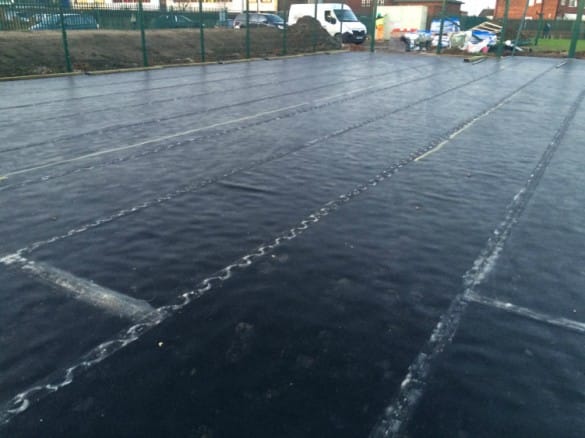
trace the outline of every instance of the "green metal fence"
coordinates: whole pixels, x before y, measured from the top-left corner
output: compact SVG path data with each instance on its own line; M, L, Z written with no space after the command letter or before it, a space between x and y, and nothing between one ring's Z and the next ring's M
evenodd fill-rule
M323 27L323 17L317 16L317 5L308 13L322 21L304 17L292 26L287 25L288 11L294 0L283 0L278 4L282 11L274 12L284 20L278 25L269 26L256 24L257 10L247 13L238 29L232 26L237 14L228 12L223 3L184 0L180 7L160 7L158 0L0 0L0 76L80 70L88 71L211 61L221 62L226 60L277 56L340 49L345 38L329 34ZM556 39L572 57L579 48L578 39L585 37L585 24L566 21L551 21L546 37ZM528 38L544 50L553 43L538 38L543 36L544 22L540 20L507 20L504 39ZM369 40L358 46L345 46L360 50L377 50L372 37L375 33L377 2L371 2L372 6L367 16L362 8L359 19L366 25ZM462 28L466 29L484 20L477 17L461 17ZM26 52L26 58L18 58L18 50ZM10 59L20 59L11 64ZM578 0L581 7L585 0Z
M39 45L45 49L36 54L41 60L42 72L55 72L97 69L113 69L165 64L174 64L273 56L340 49L342 44L329 34L314 20L302 20L290 27L283 21L277 25L271 26L254 22L257 12L251 11L247 14L248 24L233 28L233 20L237 14L228 12L220 3L188 2L182 8L155 7L146 0L117 0L134 2L105 5L76 3L72 5L41 0L15 3L10 0L0 0L0 38L19 40L25 39L30 46ZM283 10L274 14L286 19L289 2L284 0L279 3ZM13 73L0 66L0 76L12 75L24 72L19 66ZM58 43L62 52L56 56L54 49ZM0 52L0 59L8 55Z
M136 0L131 3L115 3L109 5L93 3L71 5L57 2L28 2L10 3L11 0L0 0L0 30L8 31L49 30L54 29L54 18L62 11L66 16L79 15L78 20L71 20L71 30L86 29L91 29L95 21L100 29L115 30L136 30L139 25L138 15L141 4L143 12L145 29L197 28L201 22L206 27L214 27L219 24L220 17L225 10L218 6L214 9L200 12L195 9L152 9L148 3Z

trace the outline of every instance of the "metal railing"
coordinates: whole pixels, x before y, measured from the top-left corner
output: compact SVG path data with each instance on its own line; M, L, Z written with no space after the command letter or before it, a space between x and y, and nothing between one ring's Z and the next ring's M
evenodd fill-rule
M27 33L28 43L51 41L52 45L43 54L52 58L43 60L42 72L58 72L78 70L99 70L211 61L220 62L226 60L256 57L267 57L339 49L346 40L345 34L330 35L326 29L320 7L308 5L311 9L308 14L315 18L301 19L293 26L288 26L288 11L294 0L281 0L277 6L282 10L273 14L271 20L258 21L258 11L248 11L235 29L233 25L238 14L228 12L223 3L201 0L192 2L176 0L167 0L164 8L158 0L0 0L0 37L8 32ZM528 37L537 42L545 27L542 20L506 20L504 35L500 40L498 56L502 54L502 41ZM583 36L584 25L578 22L560 21L547 21L547 37L572 39L566 42L569 57L574 56L576 41ZM373 38L379 17L376 11L377 2L372 2L369 10L361 9L359 18L366 27L369 41L363 40L360 49L374 51L377 47ZM26 73L25 67L19 66L13 71L0 63L0 77ZM482 20L476 17L461 19L462 28ZM99 62L89 58L87 52L99 55ZM5 40L18 40L22 35L13 34ZM341 23L341 32L345 32L345 24ZM281 21L271 21L277 16L281 17ZM60 53L54 51L57 46L61 46ZM581 10L585 0L579 0Z
M120 56L120 61L103 67L118 68L144 66L160 64L217 61L241 58L260 57L338 49L342 46L317 23L313 26L301 21L290 29L283 18L287 18L286 11L271 14L271 20L276 16L282 17L280 22L256 20L257 12L246 12L248 25L233 27L235 13L228 14L221 3L198 2L188 3L179 9L159 6L144 0L137 0L132 3L113 3L108 5L95 3L41 3L42 0L14 3L9 0L0 0L0 32L31 32L31 39L42 40L58 32L62 35L63 60L64 71L71 71L88 63L81 53L89 51L88 44L97 44L102 51L105 45L109 45L112 57ZM136 38L140 40L140 53L135 53L131 60L124 64L129 45L136 51ZM281 6L288 10L288 1L282 1ZM59 70L55 65L49 70Z

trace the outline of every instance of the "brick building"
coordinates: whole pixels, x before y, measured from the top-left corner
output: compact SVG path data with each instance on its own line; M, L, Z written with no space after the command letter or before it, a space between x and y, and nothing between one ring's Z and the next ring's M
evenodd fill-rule
M527 18L535 20L539 19L541 12L543 18L548 20L563 19L575 19L577 10L578 0L529 0L529 4L526 15ZM526 5L526 0L510 0L508 18L513 19L521 19ZM503 18L505 9L506 0L497 0L495 8L494 18Z

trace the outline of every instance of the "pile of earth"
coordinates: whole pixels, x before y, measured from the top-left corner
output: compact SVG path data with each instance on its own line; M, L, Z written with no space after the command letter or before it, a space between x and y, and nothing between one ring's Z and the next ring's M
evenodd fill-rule
M74 71L95 71L113 69L134 68L144 66L140 31L96 30L68 31L67 38L71 61ZM0 33L0 77L39 74L61 73L66 71L66 66L61 31L26 32L4 31ZM340 49L341 45L324 30L313 18L305 17L284 32L273 28L250 29L250 57L269 57ZM198 29L174 29L170 30L146 30L146 54L149 66L202 62L200 33ZM205 61L220 61L246 58L246 30L218 28L204 30Z
M287 29L287 40L291 47L296 48L303 48L313 50L314 46L317 51L330 50L336 48L341 48L341 43L334 38L330 36L328 32L324 29L318 21L311 17L306 16L299 19L295 25L291 26Z

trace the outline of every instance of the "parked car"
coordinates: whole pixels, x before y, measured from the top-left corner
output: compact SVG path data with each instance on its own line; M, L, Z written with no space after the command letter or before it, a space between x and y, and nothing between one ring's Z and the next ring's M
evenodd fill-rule
M217 21L215 27L218 28L233 28L234 26L234 20L232 19L228 19L221 21L222 20Z
M250 28L255 27L273 27L279 29L283 29L285 24L283 19L279 16L275 14L261 13L248 13L249 17L249 24ZM246 13L240 13L235 17L234 22L234 28L238 29L246 27Z
M172 14L166 14L158 16L151 21L151 27L154 28L164 29L177 28L196 28L200 27L200 23L195 21L188 17L184 15Z
M0 6L0 30L17 30L28 29L32 23L30 17L27 13L20 11L9 9L3 10ZM2 5L2 0L0 0L0 5Z
M63 14L65 27L67 30L90 29L99 29L99 25L92 15L84 14ZM61 29L61 21L60 14L48 14L41 17L41 20L36 24L30 27L29 30L33 31L48 30L56 30Z
M30 17L24 12L7 9L3 12L4 18L4 20L11 22L29 23L30 21Z

